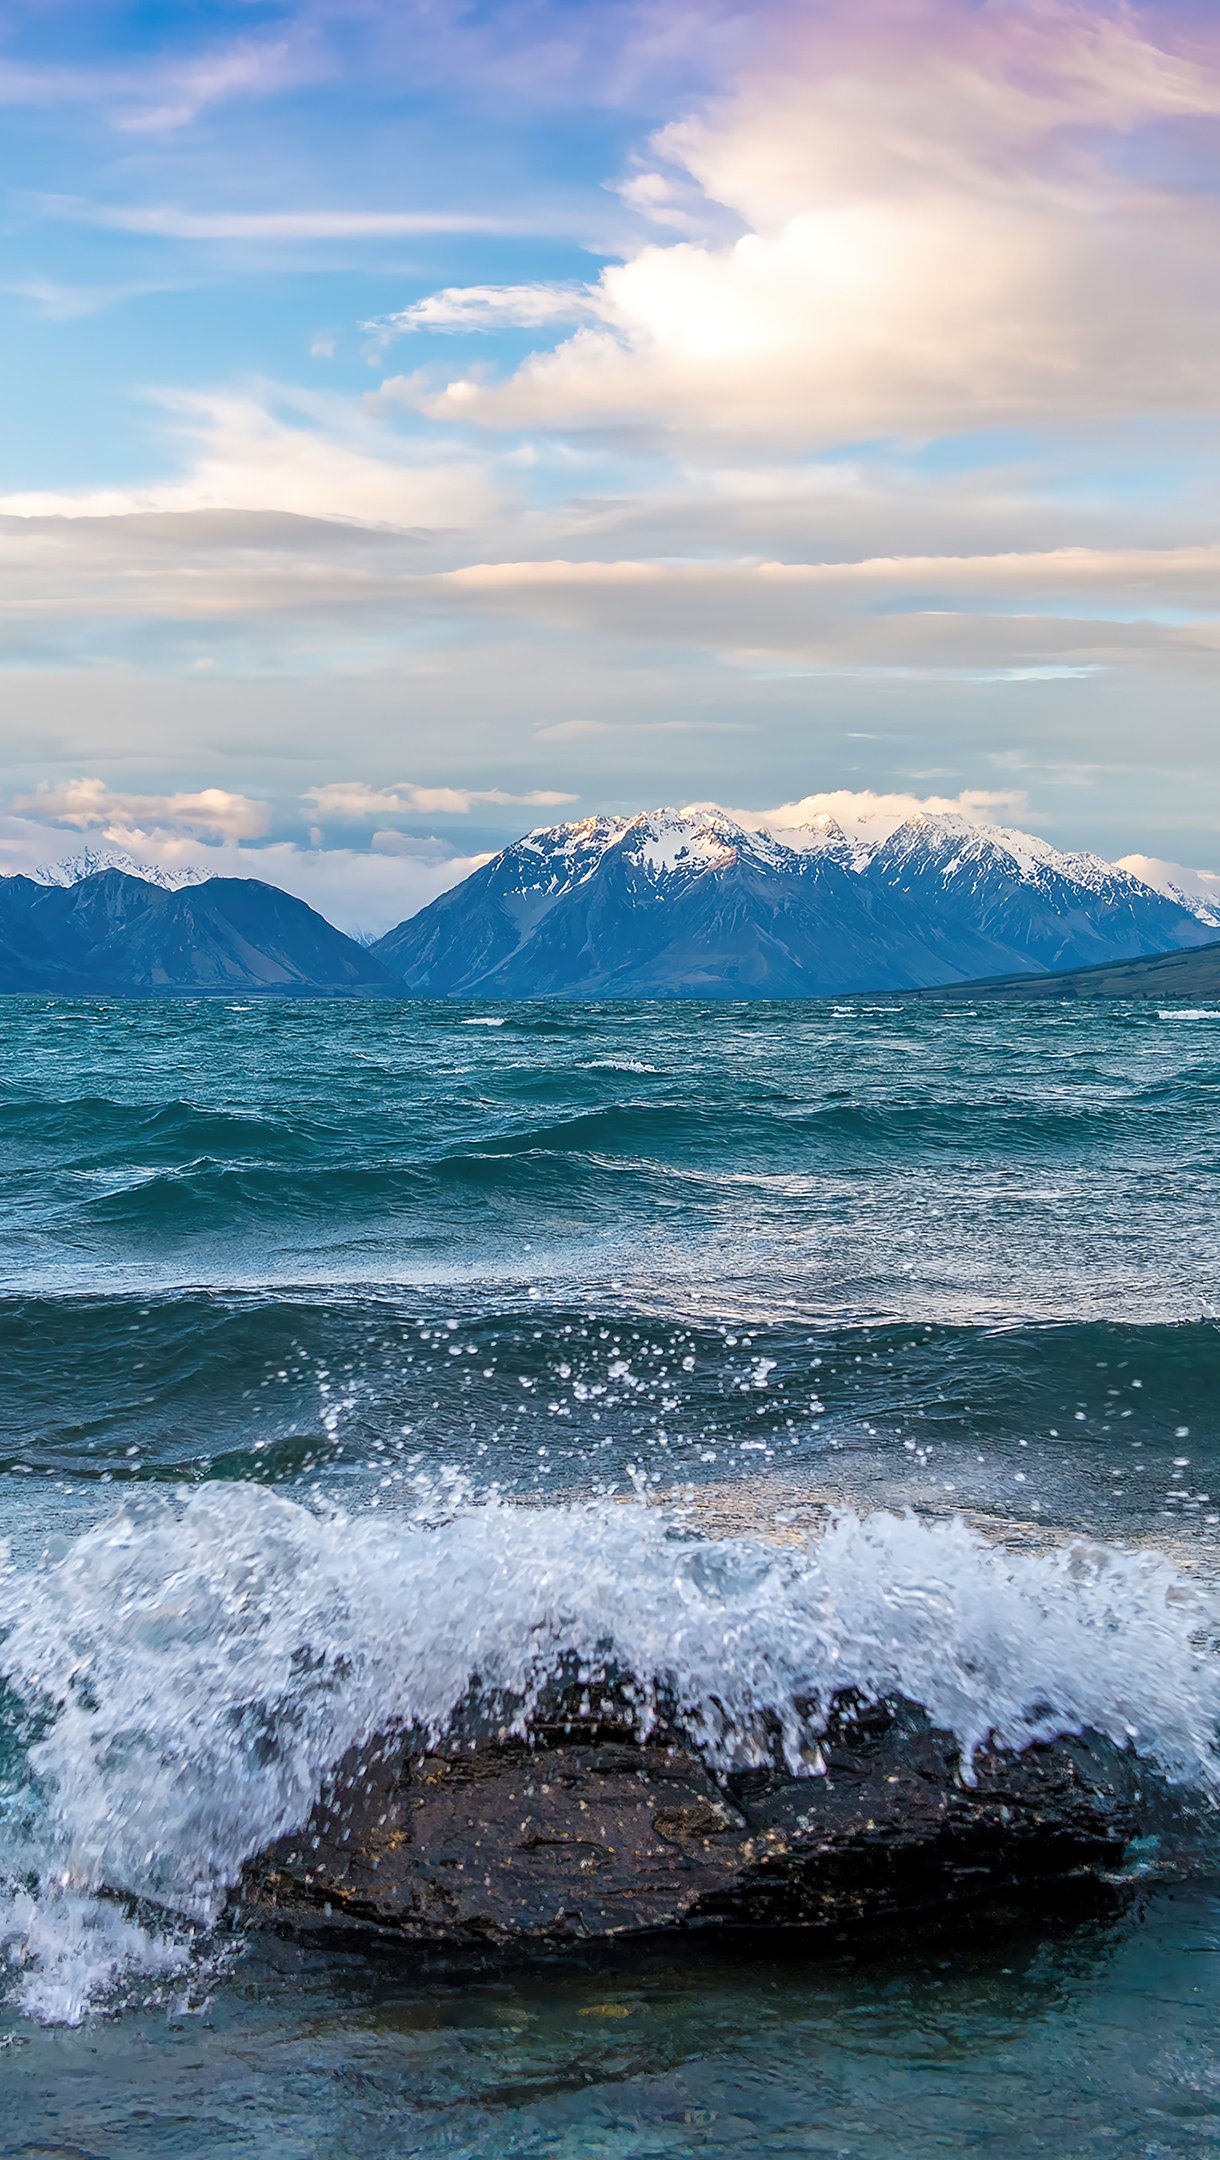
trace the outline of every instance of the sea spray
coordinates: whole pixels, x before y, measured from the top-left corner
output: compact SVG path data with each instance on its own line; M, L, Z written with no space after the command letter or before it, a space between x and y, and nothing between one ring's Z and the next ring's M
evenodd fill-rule
M250 1858L307 1819L328 1772L350 1747L397 1728L439 1737L471 1687L515 1701L521 1730L543 1686L565 1660L630 1678L642 1731L663 1702L717 1768L783 1757L801 1775L838 1689L914 1701L958 1740L967 1777L975 1750L991 1738L1007 1748L1090 1729L1137 1750L1169 1779L1219 1790L1220 1666L1208 1594L1158 1554L1089 1545L1012 1553L984 1540L962 1522L840 1511L802 1548L747 1538L703 1539L667 1510L606 1500L553 1508L435 1499L414 1518L322 1512L252 1486L213 1486L181 1500L143 1499L83 1534L54 1565L31 1573L9 1564L0 1580L0 1671L35 1727L9 1801L7 1938L25 2008L44 2018L74 2020L96 1999L142 1987L183 1960L184 1926L207 1931Z

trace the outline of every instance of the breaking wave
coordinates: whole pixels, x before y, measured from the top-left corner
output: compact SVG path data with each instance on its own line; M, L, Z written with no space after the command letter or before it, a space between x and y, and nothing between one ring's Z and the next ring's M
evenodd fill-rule
M1093 1731L1144 1756L1167 1780L1219 1792L1220 1666L1209 1594L1159 1554L1092 1544L1012 1553L986 1541L961 1521L838 1511L810 1541L787 1548L755 1537L704 1538L678 1514L632 1501L525 1507L432 1494L411 1518L325 1512L247 1485L203 1488L180 1500L143 1498L81 1536L51 1565L28 1571L8 1562L0 1579L0 1672L7 1686L0 1924L24 2009L46 2020L76 2022L93 2006L138 1998L191 1970L249 1860L307 1818L328 1773L350 1747L397 1728L439 1737L471 1688L520 1702L519 1724L564 1662L628 1676L645 1730L663 1699L716 1768L768 1761L776 1745L800 1775L838 1691L914 1701L957 1739L967 1777L975 1751L990 1739L1015 1749L1061 1734Z

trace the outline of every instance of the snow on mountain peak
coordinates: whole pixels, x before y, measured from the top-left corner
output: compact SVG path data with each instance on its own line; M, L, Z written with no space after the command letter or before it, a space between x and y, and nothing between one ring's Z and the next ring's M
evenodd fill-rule
M123 851L87 849L76 855L53 864L43 864L31 873L33 881L47 886L70 887L104 871L114 870L165 890L174 891L206 881L207 873L194 867L170 869L148 864Z
M615 850L654 883L700 874L744 856L775 863L790 857L793 851L767 832L748 829L737 817L715 805L699 804L680 809L668 806L627 817L601 816L537 829L505 852L517 871L518 890L553 894L572 889L594 875L608 854Z
M940 865L946 878L970 866L995 865L998 858L1015 866L1021 877L1035 883L1050 875L1059 877L1096 895L1127 884L1128 874L1096 855L1083 851L1062 851L1040 837L1020 830L982 822L957 811L921 811L913 813L883 844L887 859L909 860L923 856L950 857Z
M601 815L536 829L504 853L518 893L555 898L594 877L608 855L617 852L647 886L678 888L700 875L740 862L798 873L803 859L827 856L861 876L874 865L938 876L945 885L1012 876L1040 889L1060 880L1091 896L1119 899L1141 889L1165 896L1210 927L1220 928L1220 874L1199 873L1144 857L1129 857L1115 865L1088 851L1061 850L1038 835L986 821L961 809L914 809L896 828L851 834L831 811L812 812L797 825L779 825L773 813L730 811L708 800L680 807L666 806L629 816Z

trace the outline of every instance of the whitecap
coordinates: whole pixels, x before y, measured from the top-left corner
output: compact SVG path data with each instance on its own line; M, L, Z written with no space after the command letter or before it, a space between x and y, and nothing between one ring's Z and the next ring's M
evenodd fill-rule
M587 1061L580 1069L592 1071L603 1070L640 1074L655 1074L660 1070L653 1065L629 1056L608 1056Z

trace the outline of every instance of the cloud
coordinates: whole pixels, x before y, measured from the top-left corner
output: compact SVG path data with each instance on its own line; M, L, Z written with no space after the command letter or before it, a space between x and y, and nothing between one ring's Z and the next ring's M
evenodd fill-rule
M103 833L108 844L151 866L172 870L194 869L204 875L256 878L295 894L351 935L379 936L482 865L485 855L456 854L440 840L412 841L399 834L388 836L395 844L371 851L346 848L305 847L283 840L253 846L232 841L206 842L162 832ZM62 826L24 815L0 814L0 874L30 873L71 856Z
M113 789L99 778L82 777L62 783L44 782L30 795L14 797L10 807L14 812L82 831L99 828L113 845L140 845L154 832L164 837L183 835L236 841L261 837L270 827L269 805L220 787L161 795L126 792Z
M696 719L634 719L624 722L621 718L609 719L575 718L536 726L533 731L535 741L578 741L597 736L609 736L625 744L634 738L689 733L711 736L718 734L746 732L745 723L716 721L703 716Z
M95 488L78 491L26 491L0 496L0 516L113 518L138 513L177 513L207 511L277 511L305 517L352 520L397 527L461 527L487 520L500 495L483 461L446 452L441 446L404 444L352 406L335 400L321 408L302 393L281 393L279 411L247 394L164 392L158 399L186 453L187 471L180 478L128 488Z
M70 322L91 316L134 299L180 291L181 284L162 281L89 285L71 284L41 277L36 277L11 283L2 289L16 297L28 300L38 316L50 322Z
M296 894L349 934L379 936L472 873L488 859L484 853L452 853L437 842L411 848L405 844L373 850L306 848L284 842L232 851L222 874L256 876Z
M316 431L267 425L267 432L232 438L224 455L199 456L189 480L139 494L56 498L0 499L0 520L0 650L17 656L88 638L93 651L120 650L139 625L162 625L187 666L213 668L217 655L199 652L199 637L259 640L268 652L309 656L309 666L352 665L353 639L369 654L432 653L431 670L456 675L473 662L471 627L519 640L532 668L572 668L577 642L597 641L604 665L664 652L672 669L698 654L755 674L777 665L856 673L1046 677L1102 668L1215 671L1220 658L1220 546L1073 548L966 555L902 555L808 562L522 559L421 567L422 530L335 520L356 485L371 508L405 513L410 488L418 510L477 513L477 492L462 505L455 468L400 466ZM535 722L576 740L593 714L570 699ZM675 715L665 708L626 713L627 725L659 728ZM248 508L221 510L225 495L243 494Z
M479 789L399 783L391 787L375 788L355 781L319 785L306 790L301 799L321 817L358 820L380 816L449 814L466 815L478 804L556 807L576 802L576 795L552 791L512 793L499 789Z
M388 336L424 331L461 332L543 327L553 323L566 323L599 312L591 287L558 283L539 283L535 285L446 287L395 313L370 320L362 328Z
M479 611L542 623L570 634L715 652L746 666L784 655L826 668L1037 671L1161 660L1213 667L1220 656L1219 547L1175 549L1069 549L971 557L877 557L855 562L773 563L662 563L637 560L473 564L418 581Z
M628 176L618 186L617 191L626 206L652 223L687 232L703 232L708 224L708 203L692 183L682 184L671 175L649 170L640 170Z
M798 829L821 817L832 817L850 837L877 843L883 840L916 813L956 813L980 824L996 823L1028 811L1028 796L1024 791L967 789L952 797L896 792L839 789L815 793L764 811L736 811L732 814L751 829L780 832Z
M11 61L0 62L0 105L35 106L82 105L104 112L118 130L138 134L167 134L184 127L209 108L236 98L269 96L310 80L325 70L321 55L302 25L293 25L289 33L264 39L245 37L174 58L95 67Z
M414 395L431 416L550 430L629 423L678 431L686 443L727 434L805 446L1150 413L1179 415L1220 411L1220 290L1210 272L1220 246L1220 204L1205 182L1182 178L1192 124L1220 116L1220 49L1209 31L1179 47L1161 17L1067 0L1025 0L981 8L971 0L877 0L774 21L739 92L662 131L657 160L701 191L710 215L732 214L744 230L731 242L651 242L605 269L585 304L599 319L497 383L466 375Z
M530 221L479 211L384 210L366 209L216 210L192 211L170 204L126 205L94 203L76 196L49 195L39 198L44 214L69 222L147 236L188 241L289 242L372 240L439 234L523 235L539 228Z
M1220 542L1180 547L1073 547L966 555L880 555L857 560L657 562L642 559L515 561L466 565L443 575L451 589L473 591L488 599L523 591L557 596L612 592L616 603L633 589L660 589L671 604L686 592L713 592L722 603L734 589L758 595L799 595L802 606L821 590L837 608L845 598L899 596L906 600L921 593L1056 595L1141 597L1150 604L1188 595L1210 614L1220 605Z
M133 133L160 134L186 126L208 108L236 97L267 96L308 79L314 71L302 42L295 37L262 40L246 39L199 54L165 71L159 81L154 73L138 103L122 108L115 117L120 128Z
M576 741L609 724L660 735L668 722L692 723L671 699L641 709L629 689L589 706L587 685L562 696L562 677L584 647L603 669L689 670L707 663L759 678L778 668L839 675L1037 681L1098 671L1214 675L1220 660L1220 546L1033 548L972 555L883 555L828 561L513 558L436 567L464 543L439 520L486 516L491 483L476 477L464 499L460 466L408 465L378 454L376 433L344 441L318 427L290 426L261 414L201 448L186 479L131 495L0 499L0 658L40 661L57 651L119 657L137 641L196 674L252 665L349 673L411 662L413 711L436 712L442 677L473 680L485 641L511 640L506 662L520 692L522 672L551 687L532 724L549 741ZM343 513L355 494L384 520L373 526ZM405 522L410 507L438 521L430 528ZM481 692L503 704L504 681ZM733 716L707 713L719 728Z
M1195 869L1148 855L1132 854L1119 859L1117 865L1156 889L1176 897L1184 893L1193 901L1207 901L1214 907L1220 907L1220 872Z
M452 95L455 84L480 118L510 111L515 121L551 108L569 125L574 111L601 108L665 109L666 102L723 79L758 42L760 10L733 0L566 0L490 0L490 4L436 6L433 0L359 0L311 0L310 19L338 30L349 45L354 31L360 36L363 65L381 91L387 83L408 86L414 97L435 88Z

